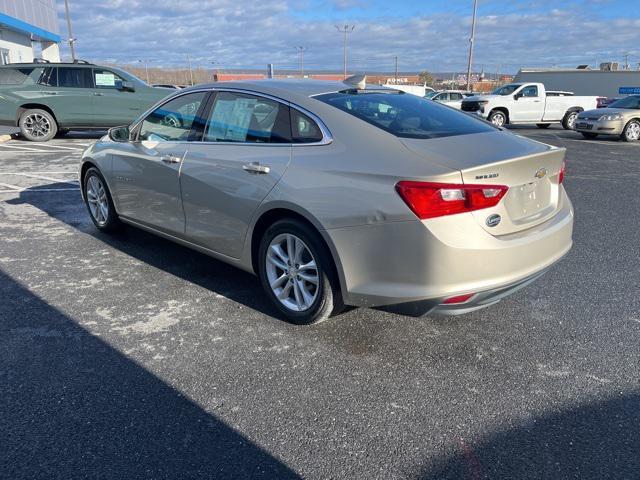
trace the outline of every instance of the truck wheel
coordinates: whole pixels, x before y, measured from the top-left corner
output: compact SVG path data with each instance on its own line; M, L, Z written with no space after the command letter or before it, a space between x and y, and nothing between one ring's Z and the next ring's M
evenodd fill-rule
M507 118L504 112L497 110L491 112L488 118L488 121L495 125L495 126L500 127L504 126L507 122Z
M622 134L622 139L628 142L632 142L640 140L640 120L634 120L629 121L625 127Z
M593 139L597 137L597 135L596 133L586 132L580 132L584 138L589 139Z
M45 142L53 138L56 134L58 129L57 124L53 116L47 111L40 109L30 109L23 112L19 121L19 126L22 136L30 141L41 142Z
M536 124L537 127L541 129L546 129L550 127L552 125L548 124L544 124L538 123L540 124Z
M569 130L574 130L577 117L579 113L580 112L574 111L570 111L565 114L565 115L562 121L562 125L564 129Z

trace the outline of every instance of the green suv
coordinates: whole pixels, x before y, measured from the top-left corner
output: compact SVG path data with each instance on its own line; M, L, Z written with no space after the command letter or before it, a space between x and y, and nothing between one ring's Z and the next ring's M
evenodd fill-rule
M48 141L57 134L63 134L72 129L80 130L101 129L130 123L159 100L174 92L167 89L151 87L136 77L118 68L97 66L83 61L71 63L28 63L0 66L0 125L19 127L23 136L30 141Z

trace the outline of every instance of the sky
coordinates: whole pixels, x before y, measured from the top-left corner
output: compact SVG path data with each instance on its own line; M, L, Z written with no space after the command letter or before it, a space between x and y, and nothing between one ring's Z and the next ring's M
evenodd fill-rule
M272 62L276 69L298 69L301 61L296 46L304 47L305 70L342 70L344 38L335 25L356 25L349 37L349 70L354 73L393 71L396 55L400 71L456 72L466 70L473 0L332 0L258 0L69 0L78 57L96 62L131 64L144 60L151 67L186 67L189 56L194 67L228 69L264 68ZM475 42L474 71L515 72L522 66L574 66L584 63L593 65L603 61L623 61L626 53L634 69L640 62L640 15L628 6L640 0L479 0ZM62 36L67 38L64 16L64 2L60 0L58 6ZM62 55L68 57L68 49L64 45Z

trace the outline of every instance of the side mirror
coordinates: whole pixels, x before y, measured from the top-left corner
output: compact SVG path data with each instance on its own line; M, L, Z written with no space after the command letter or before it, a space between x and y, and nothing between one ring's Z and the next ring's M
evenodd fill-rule
M133 82L127 81L121 81L123 82L119 82L118 89L118 90L122 91L131 92L135 92L135 85Z
M118 127L113 127L108 130L108 136L112 141L121 143L130 141L130 131L128 126L120 126Z
M523 96L521 92L514 94L514 100L517 100Z

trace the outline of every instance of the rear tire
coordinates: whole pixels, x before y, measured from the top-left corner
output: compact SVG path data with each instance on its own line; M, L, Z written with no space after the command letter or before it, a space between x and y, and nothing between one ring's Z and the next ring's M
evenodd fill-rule
M49 112L41 109L30 109L24 111L20 117L19 122L19 127L23 137L30 141L39 142L45 142L55 137L58 127L55 119Z
M570 111L565 114L565 115L562 121L562 125L565 130L575 130L575 125L577 117L579 113L578 111Z
M595 139L598 135L599 134L588 132L580 132L585 139Z
M621 136L622 139L627 142L634 142L640 140L640 120L633 120L629 121L625 127Z
M546 129L550 127L552 125L548 124L544 124L538 123L540 124L536 124L537 127L541 129Z
M259 269L258 274L267 296L284 319L291 323L301 325L315 324L341 312L344 306L337 276L330 253L315 231L307 225L295 219L284 219L276 222L266 230L260 242L258 254Z
M97 168L91 167L86 172L82 181L82 185L85 202L92 221L97 229L104 232L112 233L120 229L122 225L119 219L113 203L111 195L106 182L103 176Z

